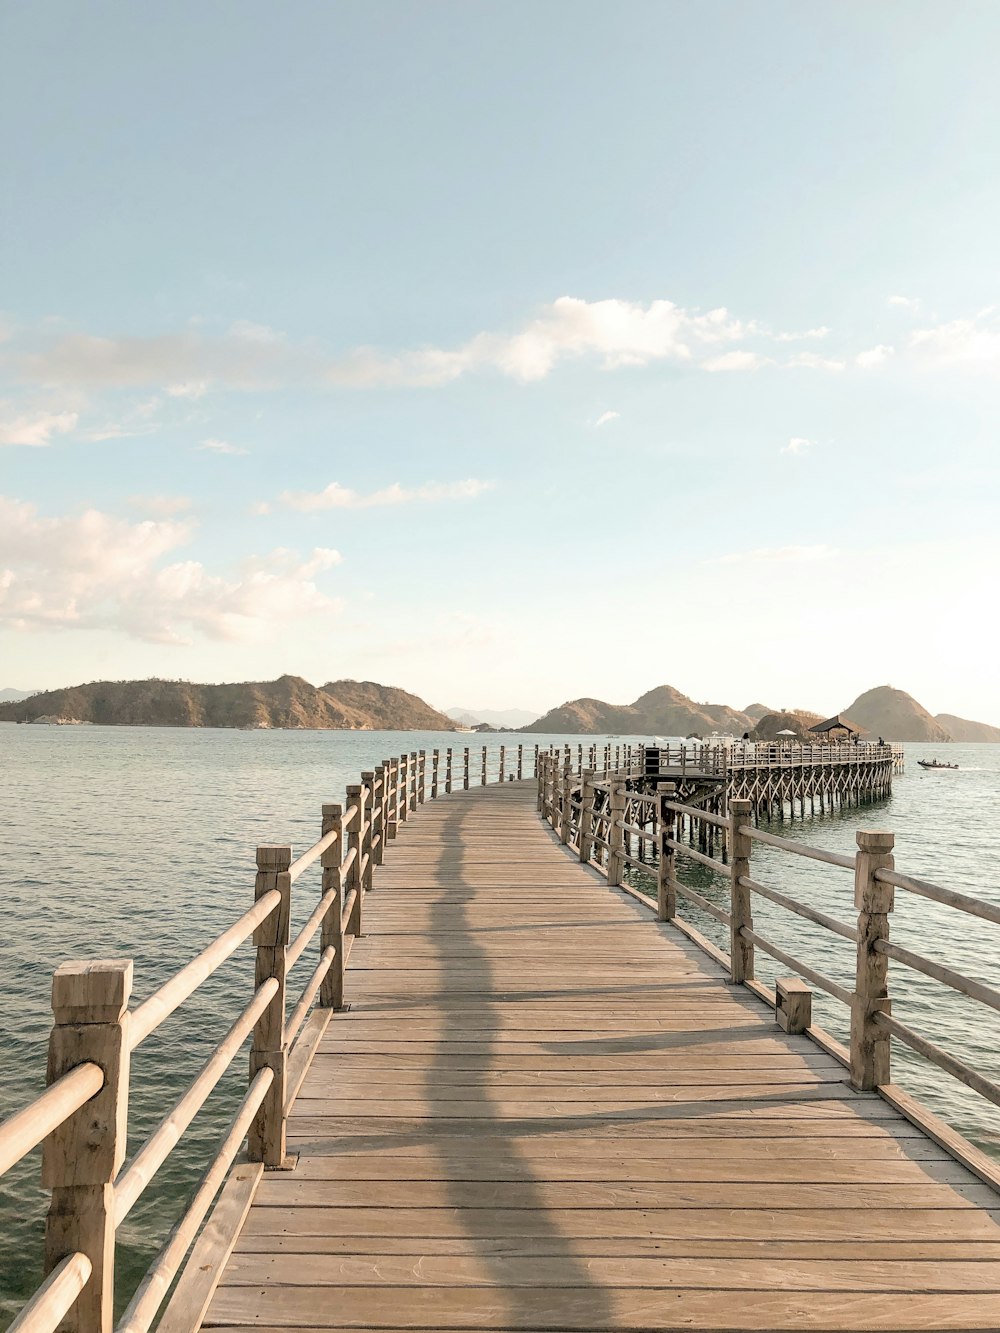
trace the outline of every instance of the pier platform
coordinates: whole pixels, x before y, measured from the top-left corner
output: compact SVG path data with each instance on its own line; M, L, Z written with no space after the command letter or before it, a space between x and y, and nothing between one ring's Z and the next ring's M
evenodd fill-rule
M781 1032L765 1006L680 933L570 854L536 811L536 783L508 782L451 793L423 806L385 850L350 956L343 1009L330 1017L287 1121L288 1170L265 1171L202 1324L210 1329L425 1330L982 1330L1000 1327L1000 1196L878 1095L852 1090L845 1067L804 1035Z

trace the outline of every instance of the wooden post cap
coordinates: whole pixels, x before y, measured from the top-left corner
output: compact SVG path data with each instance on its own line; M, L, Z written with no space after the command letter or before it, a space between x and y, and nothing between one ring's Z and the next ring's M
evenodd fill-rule
M256 848L256 863L259 870L266 871L284 871L289 868L292 858L292 846L263 845Z
M881 854L890 853L894 847L894 832L863 830L856 833L857 845L861 851Z
M133 963L131 959L72 961L60 965L53 975L52 990L52 1006L56 1024L113 1024L118 1022L126 1011L132 988L133 974Z

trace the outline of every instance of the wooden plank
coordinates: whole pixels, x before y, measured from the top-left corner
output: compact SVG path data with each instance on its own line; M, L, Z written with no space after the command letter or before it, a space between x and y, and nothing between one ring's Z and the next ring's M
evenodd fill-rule
M382 1287L225 1287L216 1292L209 1326L242 1325L306 1328L354 1327L385 1328L393 1315L405 1314L407 1328L449 1330L473 1328L585 1330L589 1333L612 1328L634 1330L732 1330L734 1323L733 1301L721 1300L716 1293L680 1289L665 1301L663 1292L584 1285L577 1288L508 1288L496 1292L488 1288ZM997 1297L994 1293L928 1294L853 1292L796 1292L744 1291L739 1296L738 1327L742 1330L835 1330L865 1328L921 1330L996 1330Z
M263 1163L235 1163L221 1191L207 1223L192 1249L158 1325L158 1333L192 1333L199 1328L238 1238L264 1170Z
M226 1286L338 1287L343 1286L581 1288L589 1286L730 1291L758 1291L770 1288L786 1291L927 1291L1000 1293L1000 1261L938 1260L933 1266L917 1261L874 1259L863 1265L850 1260L745 1258L673 1257L667 1258L594 1256L583 1265L575 1254L539 1257L376 1255L360 1253L342 1257L293 1254L235 1256L226 1273Z

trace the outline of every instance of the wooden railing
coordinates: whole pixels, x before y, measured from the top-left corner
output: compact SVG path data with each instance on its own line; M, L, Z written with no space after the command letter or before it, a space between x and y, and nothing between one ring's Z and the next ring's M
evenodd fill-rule
M225 1220L242 1217L264 1169L290 1168L285 1139L288 1116L332 1013L344 1006L344 970L363 922L364 902L388 845L421 802L461 787L533 776L538 748L484 746L407 753L388 760L347 788L347 804L324 804L319 839L296 859L290 846L259 846L253 906L167 982L130 1010L134 966L129 959L64 963L53 975L47 1090L0 1125L0 1176L41 1144L43 1185L51 1195L45 1230L44 1281L15 1320L9 1333L112 1333L116 1232L169 1157L240 1050L250 1037L250 1081L185 1212L137 1287L117 1325L118 1333L147 1333L180 1273L157 1328L164 1333L187 1333L201 1318L238 1228ZM245 1005L188 1088L126 1164L131 1055L252 937L256 955L254 989ZM292 888L317 861L321 870L318 899L300 930L291 937ZM313 966L294 994L290 974L308 957ZM218 1194L214 1216L223 1220L198 1234Z
M927 899L976 919L1000 926L1000 905L895 870L893 832L857 831L855 855L844 855L772 834L752 825L748 801L731 800L726 818L674 800L675 784L663 781L654 793L634 789L637 770L605 774L585 772L578 781L552 757L541 756L538 779L539 809L562 841L614 885L624 889L682 931L730 972L732 982L744 985L775 1008L779 1024L789 1032L807 1031L848 1066L853 1087L877 1091L955 1152L986 1181L1000 1188L1000 1166L937 1121L891 1081L891 1041L892 1037L996 1106L1000 1106L1000 1085L892 1014L889 980L890 960L993 1010L1000 1011L1000 990L923 954L892 943L889 924L897 891ZM761 881L751 873L755 843L852 874L856 919L846 923ZM752 912L755 896L855 945L854 987L845 986L789 952L756 928ZM811 1023L812 986L849 1009L850 1037L847 1049ZM728 883L728 906L721 907L678 875L678 857L723 876ZM694 905L728 930L729 952L719 949L678 912L678 897ZM794 974L778 981L773 995L755 980L755 954L759 949ZM655 878L656 899L622 882L629 867ZM700 827L710 831L701 846L720 844L718 857L691 846ZM645 842L650 850L640 857L630 849Z

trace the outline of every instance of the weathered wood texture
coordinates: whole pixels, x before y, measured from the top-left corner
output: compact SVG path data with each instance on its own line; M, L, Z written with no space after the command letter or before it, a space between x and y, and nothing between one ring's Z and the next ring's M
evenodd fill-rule
M743 989L725 985L721 971L691 943L579 862L536 814L533 783L468 789L424 807L389 849L366 906L365 933L355 944L346 980L347 1011L332 1015L288 1123L288 1144L300 1160L294 1173L266 1173L204 1322L212 1328L431 1330L840 1330L995 1329L1000 1321L1000 1198L876 1094L854 1091L846 1069L804 1036L780 1032L767 1010Z

